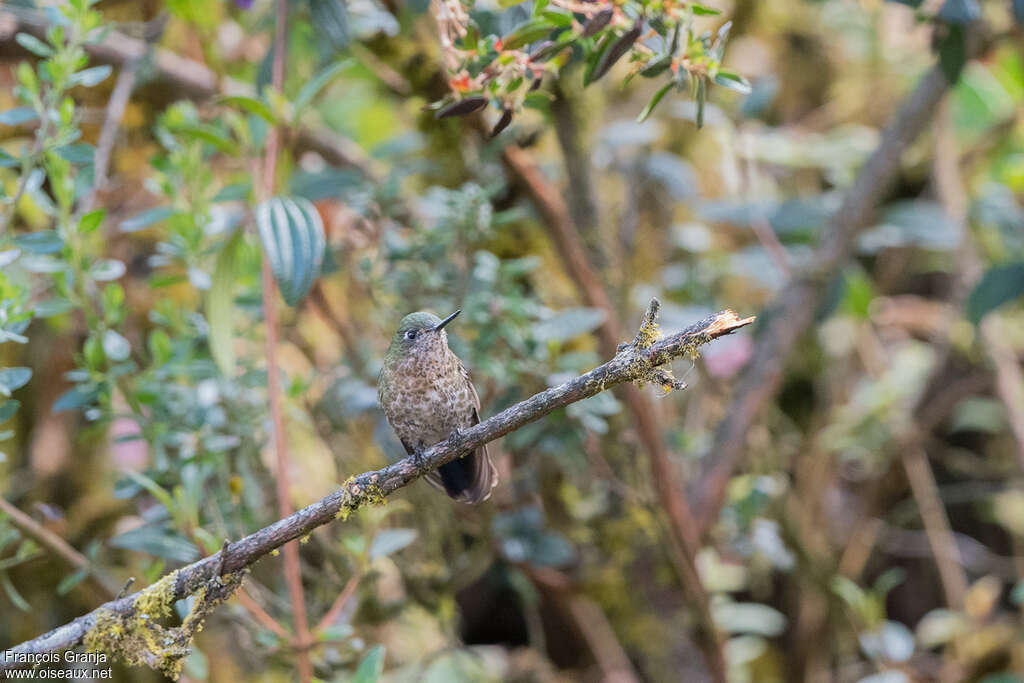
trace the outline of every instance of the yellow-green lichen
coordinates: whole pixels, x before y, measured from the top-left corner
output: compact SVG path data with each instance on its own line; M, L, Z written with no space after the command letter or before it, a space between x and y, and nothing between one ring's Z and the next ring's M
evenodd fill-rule
M93 625L82 638L88 652L102 652L133 666L145 665L159 670L175 681L180 676L183 659L190 653L189 646L195 634L202 629L203 621L216 607L233 594L242 583L244 571L213 578L193 594L193 607L178 628L161 625L158 620L171 616L175 597L175 588L178 572L172 572L139 594L128 611L124 613L103 609L96 614Z
M643 349L648 348L661 339L661 334L659 325L655 317L651 317L644 320L635 338L634 342L637 347Z

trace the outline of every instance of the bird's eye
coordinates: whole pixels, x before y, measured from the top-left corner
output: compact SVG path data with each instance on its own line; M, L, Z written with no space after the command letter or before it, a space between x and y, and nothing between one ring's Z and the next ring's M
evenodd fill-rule
M411 340L415 339L417 335L417 331L415 330L408 330L405 334L406 339Z

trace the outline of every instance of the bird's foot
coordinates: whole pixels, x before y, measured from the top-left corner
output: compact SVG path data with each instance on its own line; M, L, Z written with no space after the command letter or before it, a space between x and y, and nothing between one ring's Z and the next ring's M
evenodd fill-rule
M462 436L461 430L455 427L450 433L447 440L449 446L454 447L458 446Z
M421 448L413 450L412 454L412 458L413 464L417 469L421 469L424 465L424 455L425 449Z

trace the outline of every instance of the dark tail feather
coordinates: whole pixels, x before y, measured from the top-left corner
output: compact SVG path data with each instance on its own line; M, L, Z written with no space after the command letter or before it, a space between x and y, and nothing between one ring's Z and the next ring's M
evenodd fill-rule
M444 489L449 496L456 501L473 504L479 503L489 498L493 487L497 484L497 474L490 460L486 447L481 447L472 453L441 466L437 471Z

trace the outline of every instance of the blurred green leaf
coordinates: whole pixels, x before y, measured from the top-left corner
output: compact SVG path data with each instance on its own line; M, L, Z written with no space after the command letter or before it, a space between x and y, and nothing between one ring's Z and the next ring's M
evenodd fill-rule
M671 90L674 84L670 82L663 86L653 95L651 99L637 117L637 122L642 122L647 119L664 96L666 94Z
M0 113L0 124L11 126L17 126L35 120L37 117L36 111L28 107L18 107Z
M12 367L10 368L0 369L0 394L10 397L11 393L27 384L32 376L32 370L27 367Z
M251 114L258 116L272 125L277 123L276 117L268 104L259 98L237 95L232 96L221 96L217 101L222 104L238 108Z
M324 68L310 79L300 90L296 96L294 103L294 107L296 115L307 107L318 93L332 80L339 74L350 67L353 62L349 59L344 59L336 62Z
M15 415L20 405L19 401L12 399L0 403L0 423L6 422Z
M41 231L21 234L15 236L13 241L16 246L26 252L37 254L54 254L60 252L64 245L63 241L57 232L53 230L45 230Z
M156 207L144 211L130 219L123 221L120 225L121 232L134 232L150 226L161 221L165 220L174 215L177 211L170 207Z
M383 671L385 649L383 645L378 645L370 650L361 662L351 680L351 683L376 683L379 679Z
M106 282L116 280L125 275L126 268L123 262L115 259L99 259L91 266L89 271L91 276L96 280L102 282Z
M535 325L532 333L538 342L545 343L553 341L563 342L596 329L605 321L605 314L601 309L580 307L565 310Z
M211 285L206 294L207 320L210 328L209 339L212 354L222 374L228 378L234 377L235 359L233 324L234 296L236 281L238 277L239 253L242 243L242 232L239 231L223 246L217 257Z
M102 65L100 66L92 67L78 72L72 75L69 81L72 85L80 85L86 87L92 87L104 81L112 72L112 67L108 65Z
M16 589L11 581L7 571L0 571L0 583L3 587L5 592L13 605L18 609L24 612L30 612L32 608L30 604L26 601Z
M750 83L743 77L733 72L720 69L714 78L714 83L748 96L751 92Z
M374 536L368 554L370 560L390 555L410 545L418 536L417 530L408 528L390 528L381 530Z
M107 357L111 360L117 362L125 360L129 357L131 349L130 344L126 338L113 329L109 329L104 332L102 340L102 346Z
M181 562L191 562L199 557L199 552L189 540L180 534L165 528L161 525L147 525L125 532L114 537L109 542L111 546L136 551L170 560Z
M335 50L342 50L349 46L351 39L350 21L345 2L341 0L309 0L310 8L315 29L325 36Z
M786 630L787 620L783 614L774 608L764 604L723 602L712 606L712 611L715 623L724 631L731 634L752 634L773 637L779 636Z
M18 33L15 37L17 43L33 54L44 59L50 57L54 54L52 48L41 40L27 33Z
M1006 304L1019 298L1024 292L1024 262L1015 262L994 267L985 272L982 278L975 286L968 298L966 306L968 317L974 324L978 324L986 314Z

